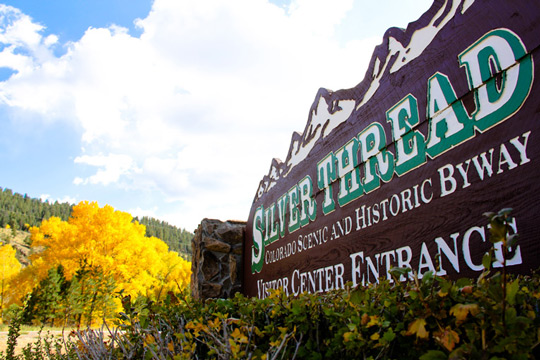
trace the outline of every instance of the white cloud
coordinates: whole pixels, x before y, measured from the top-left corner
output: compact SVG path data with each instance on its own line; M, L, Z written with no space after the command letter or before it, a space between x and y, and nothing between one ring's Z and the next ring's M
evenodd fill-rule
M130 214L135 217L137 217L141 218L146 216L147 217L151 217L156 218L158 217L157 212L158 208L154 207L150 209L143 209L139 207L135 207L137 208L132 208L126 211Z
M74 198L69 196L65 196L61 198L53 198L48 194L44 194L40 195L40 200L43 202L49 201L49 203L53 203L57 201L59 203L65 203L74 204L78 201Z
M353 0L347 0L333 1L331 7L326 0L297 0L290 3L289 12L291 19L299 29L304 29L309 32L318 37L328 37L333 35L334 27L341 22L347 12L353 7Z
M123 154L109 154L107 155L97 155L93 156L89 155L85 155L75 158L74 161L76 163L89 165L98 168L97 173L84 180L76 178L75 182L77 185L82 184L99 184L108 185L119 181L121 176L129 176L131 172L136 172L137 170L134 162L130 156Z
M355 86L362 79L374 46L382 37L343 42L342 46L334 38L334 30L354 4L352 0L326 1L296 0L285 10L262 0L211 0L205 1L155 0L149 16L136 22L143 32L140 37L132 37L122 27L90 28L79 41L68 44L68 51L59 58L52 53L59 39L53 35L43 36L43 27L32 22L29 17L10 7L0 7L2 26L0 42L8 45L0 54L0 64L20 71L0 85L0 102L16 109L28 111L47 121L69 121L81 130L81 152L74 161L80 169L95 169L92 175L75 177L73 183L79 185L117 185L140 191L157 191L165 201L178 201L178 210L165 215L156 209L154 213L176 224L171 218L181 219L192 226L205 217L246 219L260 179L267 173L272 157L285 158L292 132L304 130L309 108L319 87L335 89Z
M15 46L27 46L35 49L39 48L41 41L41 35L38 33L43 30L43 26L33 23L30 17L22 13L17 9L7 5L0 4L0 21L2 24L2 29L0 32L0 41L11 44Z

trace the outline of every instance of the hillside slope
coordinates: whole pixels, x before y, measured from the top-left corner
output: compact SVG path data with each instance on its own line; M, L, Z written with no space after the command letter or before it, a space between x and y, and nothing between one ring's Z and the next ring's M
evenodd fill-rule
M4 245L8 244L14 247L16 251L16 256L18 260L24 267L29 265L29 257L31 253L30 240L30 233L25 231L16 230L1 228L0 231L0 245Z

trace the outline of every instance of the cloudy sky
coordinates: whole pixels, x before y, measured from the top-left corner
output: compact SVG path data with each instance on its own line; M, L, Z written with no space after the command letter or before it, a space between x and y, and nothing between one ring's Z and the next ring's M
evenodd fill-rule
M320 86L333 90L353 87L362 80L374 47L381 42L385 30L392 26L405 27L429 8L432 0L200 0L12 0L0 5L0 186L32 197L72 203L89 200L140 216L148 215L192 231L203 217L246 220L260 180L268 172L272 158L285 159L293 131L303 131L311 104Z

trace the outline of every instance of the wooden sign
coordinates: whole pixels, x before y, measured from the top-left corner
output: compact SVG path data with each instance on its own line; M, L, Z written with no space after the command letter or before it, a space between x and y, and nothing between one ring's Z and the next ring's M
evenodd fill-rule
M421 276L428 270L454 278L478 276L483 269L482 257L490 247L488 221L483 213L509 207L514 209L511 228L521 236L507 258L508 270L525 274L540 266L540 88L538 80L540 33L540 9L536 0L511 1L501 0L436 1L427 12L405 30L392 28L385 33L382 44L376 47L364 80L354 88L336 91L320 89L311 108L303 135L295 133L285 162L274 159L268 175L261 181L248 219L244 249L244 294L265 298L269 289L281 287L289 294L324 292L341 287L350 280L354 285L378 282L381 277L391 279L388 270L393 267L409 267ZM498 245L494 267L501 267L501 249Z

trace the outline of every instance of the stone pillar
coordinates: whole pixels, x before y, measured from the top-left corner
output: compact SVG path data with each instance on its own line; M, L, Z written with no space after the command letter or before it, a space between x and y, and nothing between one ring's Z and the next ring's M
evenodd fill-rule
M235 293L242 291L242 249L246 223L239 221L224 221L209 219L204 219L195 231L195 235L192 241L192 271L191 286L192 296L196 299L203 300L209 298L228 298L233 297Z

